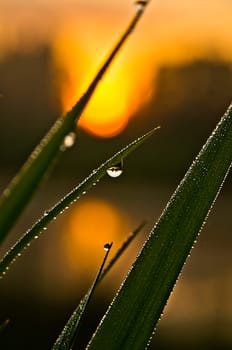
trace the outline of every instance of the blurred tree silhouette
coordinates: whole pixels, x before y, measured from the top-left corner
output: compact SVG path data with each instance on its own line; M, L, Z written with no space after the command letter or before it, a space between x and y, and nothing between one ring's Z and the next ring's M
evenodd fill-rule
M155 168L155 172L151 171L153 176L163 178L169 178L173 176L180 176L187 168L191 160L197 153L207 137L215 126L220 115L224 113L231 101L232 81L232 63L213 60L198 60L188 64L161 67L155 82L156 86L154 95L150 102L139 111L129 125L129 129L140 129L142 131L156 123L162 127L161 131L155 140L151 140L154 144L152 151L156 161ZM145 158L140 157L136 157L135 161L142 162L141 165L147 167Z

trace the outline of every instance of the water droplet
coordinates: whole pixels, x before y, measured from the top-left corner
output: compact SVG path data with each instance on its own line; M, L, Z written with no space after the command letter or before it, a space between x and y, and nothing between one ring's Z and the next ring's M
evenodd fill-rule
M47 227L43 227L44 232L46 229L47 231Z
M33 237L35 238L33 239L38 239L38 235L37 235Z
M148 3L149 0L145 0L143 1L135 1L135 5L137 12L142 12Z
M44 216L47 216L49 214L48 211L45 211L44 214Z
M118 177L122 174L123 170L123 165L122 161L113 166L107 169L107 173L110 177L114 177L114 178Z
M105 251L109 251L110 247L111 249L112 243L108 243L104 245L104 249Z
M68 148L70 148L75 144L76 136L75 132L71 132L65 136L63 142L63 143L60 148L62 150L60 151L64 151Z

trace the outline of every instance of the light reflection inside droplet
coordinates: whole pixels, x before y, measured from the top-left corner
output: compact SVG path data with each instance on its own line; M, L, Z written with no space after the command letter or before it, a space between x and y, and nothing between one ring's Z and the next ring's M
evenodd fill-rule
M63 143L61 147L62 152L63 151L67 149L68 148L72 147L75 143L76 139L76 135L75 132L70 132L70 133L66 135L63 141Z
M115 178L120 176L123 172L123 167L122 160L121 162L107 169L107 171L106 171L109 176Z
M136 1L135 4L136 9L138 12L143 11L145 7L148 3L148 0L146 2L146 0L144 1Z

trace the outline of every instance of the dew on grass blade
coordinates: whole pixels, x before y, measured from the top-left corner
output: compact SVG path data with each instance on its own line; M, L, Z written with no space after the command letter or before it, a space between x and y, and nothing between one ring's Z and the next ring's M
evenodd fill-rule
M111 177L115 178L120 176L123 172L123 164L121 160L120 162L111 167L107 169L107 174Z
M60 150L61 148L61 151L65 151L67 148L71 148L75 143L76 138L76 134L75 132L71 132L65 136L63 141L63 145L62 143Z
M112 243L106 243L104 246L104 250L107 251L109 251L112 245Z
M147 4L148 4L149 0L146 0L142 1L135 1L135 5L137 12L143 11Z

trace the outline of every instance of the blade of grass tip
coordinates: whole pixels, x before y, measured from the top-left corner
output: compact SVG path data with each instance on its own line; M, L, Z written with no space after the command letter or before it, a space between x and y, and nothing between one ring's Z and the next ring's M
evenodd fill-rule
M113 242L104 245L105 255L94 282L86 295L81 302L77 312L74 313L69 321L66 325L63 331L60 336L57 340L53 347L53 350L70 350L72 349L77 338L83 317L85 313L87 307L92 297L100 278L107 258L111 249Z
M106 174L107 169L116 164L130 154L146 140L153 135L153 133L160 127L155 128L139 138L135 140L121 150L95 170L81 183L69 193L59 202L51 209L45 212L44 214L19 240L5 255L0 262L0 279L4 276L9 268L10 264L14 262L17 257L21 256L22 251L29 246L31 242L34 238L39 236L51 221L70 206L74 202L78 199L84 194Z
M116 56L131 33L135 28L143 12L142 10L136 12L128 26L106 59L86 91L80 99L66 115L59 118L48 133L34 151L13 180L4 192L0 200L0 210L1 214L0 219L0 242L2 242L32 196L38 186L42 181L47 173L48 169L51 169L51 165L56 159L62 151L63 147L62 146L66 135L75 130L75 125L93 94L98 84L106 72Z
M170 294L175 284L179 274L203 225L229 171L232 161L232 105L221 120L193 163L170 200L160 219L153 229L149 237L120 290L105 315L87 348L91 350L109 350L128 349L138 350L145 349L152 335L157 322L161 316Z
M70 317L61 333L56 341L54 346L53 349L54 350L66 349L67 339L69 339L70 335L74 333L75 332L71 329L76 326L77 321L80 317L80 314L83 308L83 304L84 306L89 297L90 290L89 290L82 299L77 307ZM98 285L106 275L111 269L118 260L122 254L142 229L144 227L145 223L146 222L143 222L136 228L119 249L111 260L107 266L102 272L98 281Z
M103 271L99 282L102 280L111 269L116 262L121 256L128 247L133 240L137 237L138 233L140 233L144 226L145 226L146 222L144 221L135 229L118 250L107 266Z

